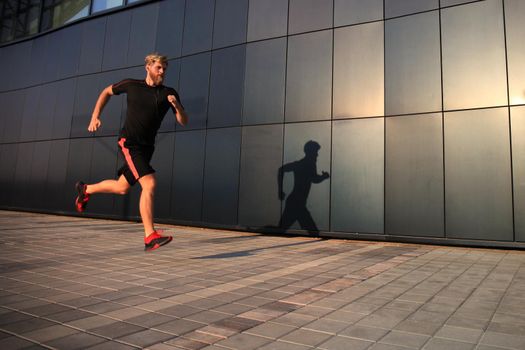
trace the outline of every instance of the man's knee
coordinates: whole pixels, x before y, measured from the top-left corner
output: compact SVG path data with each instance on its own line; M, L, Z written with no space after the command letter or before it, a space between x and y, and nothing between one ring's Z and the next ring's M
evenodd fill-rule
M139 182L141 186L143 191L150 192L154 192L156 185L156 180L154 175L153 174L149 174L139 179Z

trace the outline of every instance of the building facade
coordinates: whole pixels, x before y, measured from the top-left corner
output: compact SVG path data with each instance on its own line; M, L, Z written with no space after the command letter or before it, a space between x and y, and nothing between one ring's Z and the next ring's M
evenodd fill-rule
M125 97L114 96L102 114L102 129L92 136L86 129L99 92L106 86L125 78L144 78L143 57L154 50L170 57L166 84L176 88L191 119L186 127L178 126L169 111L159 132L153 165L157 172L156 217L159 222L271 232L385 240L514 247L525 247L525 13L524 0L167 0L141 2L98 13L0 48L0 124L0 208L74 215L75 181L91 182L114 177L122 160L117 154L117 135L125 114ZM91 199L86 215L124 219L138 219L138 187L125 197L100 195Z

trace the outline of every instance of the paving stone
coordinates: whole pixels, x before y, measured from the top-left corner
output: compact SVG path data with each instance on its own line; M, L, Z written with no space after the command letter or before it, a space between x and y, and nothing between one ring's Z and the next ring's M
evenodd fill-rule
M334 350L346 350L350 349L355 350L363 350L369 348L373 343L368 341L357 339L348 338L348 337L335 336L330 338L330 339L323 343L318 346L319 349Z
M470 350L475 349L476 345L475 344L456 341L452 340L437 338L432 338L424 347L425 350Z
M39 343L44 343L67 336L75 333L79 333L79 331L75 329L61 325L54 325L52 326L21 334L26 338Z
M71 335L70 335L44 343L46 345L50 346L54 348L63 349L69 349L73 350L78 349L84 349L106 341L106 339L89 334L85 333L76 333Z
M173 335L162 332L156 331L151 329L147 329L142 331L122 337L116 339L120 341L132 345L136 345L140 347L146 347L157 343L164 342L175 337Z
M397 345L402 346L413 349L420 349L430 338L429 336L418 334L396 331L391 331L378 342L393 345Z

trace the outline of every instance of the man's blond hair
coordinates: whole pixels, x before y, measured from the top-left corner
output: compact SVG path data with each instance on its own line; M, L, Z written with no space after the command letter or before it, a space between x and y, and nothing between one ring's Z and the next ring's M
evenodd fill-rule
M160 54L155 52L150 54L145 57L145 65L147 66L155 63L158 62L162 64L167 66L168 64L168 60L166 56Z

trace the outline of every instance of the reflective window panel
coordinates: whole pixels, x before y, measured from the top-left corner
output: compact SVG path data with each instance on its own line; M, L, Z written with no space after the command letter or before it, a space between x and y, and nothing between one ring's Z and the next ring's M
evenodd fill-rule
M383 0L334 0L334 27L358 23L380 20L383 19Z
M93 13L101 11L115 7L123 5L123 0L93 0L92 7L92 11Z
M447 8L442 10L442 37L444 108L448 110L492 106L507 105L506 67L503 25L502 2L498 0L488 0L465 5Z
M245 42L247 34L248 6L249 0L216 0L214 25L213 34L213 48L217 48L229 46Z
M159 3L159 7L156 38L156 49L158 52L171 58L175 58L181 56L182 44L182 40L184 20L184 16L185 0L171 0L169 1L163 1Z
M525 24L525 2L521 0L505 0L505 19L507 47L508 72L510 99L510 104L525 104Z
M176 132L172 179L171 218L177 220L192 222L199 222L201 219L202 203L202 192L203 178L205 147L205 130L196 130L198 131L180 132Z
M512 199L509 125L508 108L503 108L445 113L445 149L446 229L447 237L495 240L513 240Z
M511 108L511 112L512 148L512 158L513 164L514 202L515 226L516 240L521 242L525 241L525 106Z
M285 121L301 121L327 119L331 119L332 55L332 31L330 30L289 37L288 42L288 60L287 67Z
M391 115L437 111L441 110L441 78L439 32L439 14L436 10L431 12L385 21L385 100L386 114Z
M247 41L253 41L275 37L287 35L288 15L288 0L250 0L249 5Z
M210 50L212 46L213 18L214 18L214 0L192 0L186 2L184 25L183 40L182 53L185 55Z
M378 22L367 24L335 29L334 38L333 118L341 118L372 116L382 116L384 112L384 61L383 22Z
M393 117L386 119L386 138L385 219L386 233L398 235L429 236L444 237L444 194L442 122L442 115L436 114Z
M289 34L295 34L310 31L328 28L332 26L333 16L333 0L290 0L289 5Z
M312 123L294 123L285 125L284 157L283 164L278 173L278 180L282 185L282 211L280 221L280 227L284 230L291 229L300 229L314 235L320 230L329 230L330 172L331 146L331 122L314 122Z
M211 53L204 53L202 54L186 57L181 60L181 68L179 88L179 94L190 119L185 127L177 126L177 128L191 129L202 128L206 126L208 99Z
M239 225L253 227L277 227L280 218L281 206L278 190L277 175L279 169L282 164L283 146L283 125L266 125L264 126L255 126L243 127L242 134L242 143L239 198Z
M204 174L203 215L203 222L233 225L237 225L238 213L239 176L241 132L241 128L222 128L220 129L211 129L207 131L206 140L206 152Z
M333 122L332 170L331 179L332 183L331 204L331 231L370 233L383 233L384 229L384 118L370 118L368 119L358 119Z
M388 18L410 14L425 11L431 10L439 8L439 0L385 0L385 17Z
M246 45L240 45L229 48L213 51L212 60L208 120L207 127L238 126L241 122L245 66L245 57Z
M286 38L276 39L248 44L246 50L246 64L243 109L243 124L258 124L280 122L284 120L285 73L286 65Z

